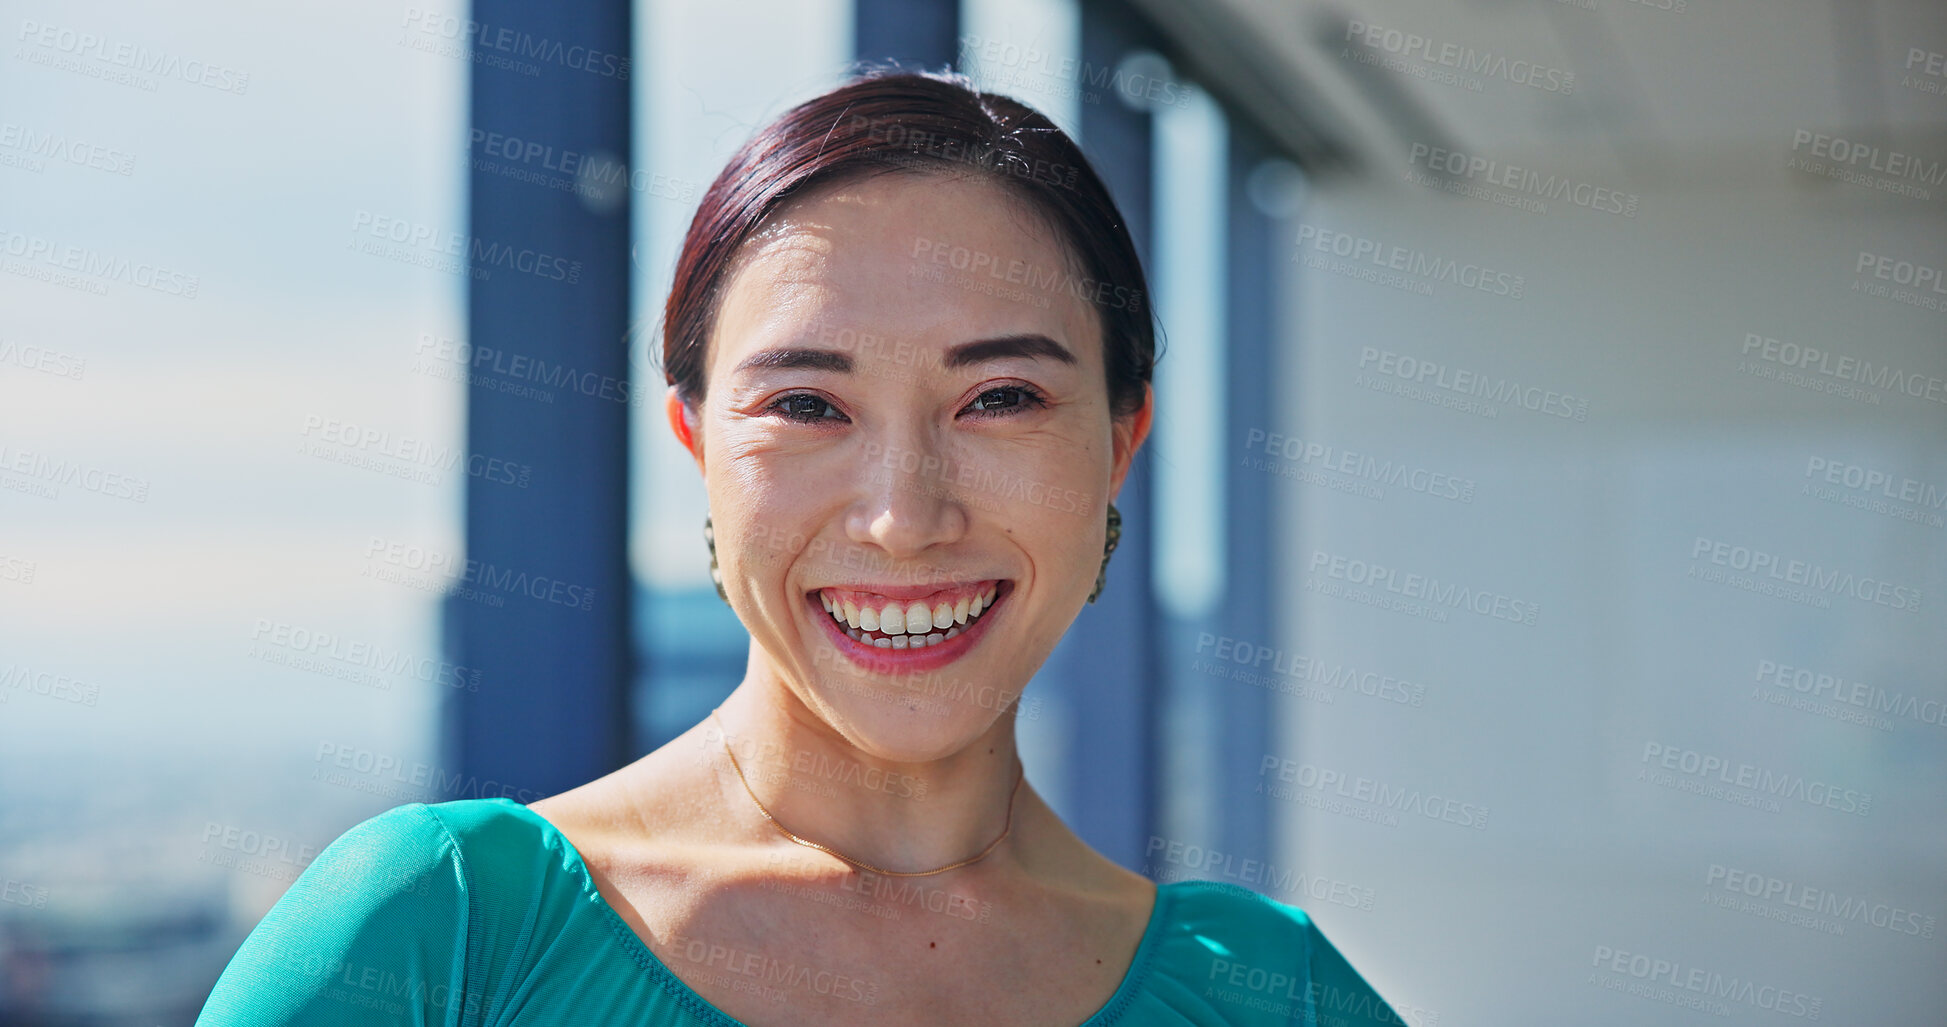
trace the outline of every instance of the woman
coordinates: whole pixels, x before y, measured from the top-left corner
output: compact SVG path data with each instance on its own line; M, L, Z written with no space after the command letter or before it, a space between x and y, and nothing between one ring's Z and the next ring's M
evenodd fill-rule
M318 858L245 943L213 992L201 1023L725 1024L1138 1025L1400 1022L1299 911L1232 886L1197 882L1156 886L1090 850L1024 781L1014 734L1015 699L1081 609L1102 588L1118 520L1111 504L1150 425L1154 341L1139 258L1106 190L1072 142L1037 112L946 75L869 74L788 112L743 146L710 188L687 234L665 313L667 417L706 481L717 586L753 636L745 679L711 716L659 750L602 779L525 807L504 799L404 805L355 827Z

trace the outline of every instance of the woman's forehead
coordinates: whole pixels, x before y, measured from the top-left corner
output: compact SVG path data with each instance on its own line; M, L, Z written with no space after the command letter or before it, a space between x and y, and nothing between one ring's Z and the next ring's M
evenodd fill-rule
M1036 333L1062 340L1080 355L1099 363L1098 347L1085 344L1100 328L1087 303L1061 286L1074 278L1073 259L1052 230L1000 185L959 176L890 174L833 185L803 197L773 215L740 251L729 273L714 340L733 350L831 330L869 331L947 344L968 337Z

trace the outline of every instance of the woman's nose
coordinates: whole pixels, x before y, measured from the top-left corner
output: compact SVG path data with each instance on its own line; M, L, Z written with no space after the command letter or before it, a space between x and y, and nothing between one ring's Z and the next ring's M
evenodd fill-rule
M893 558L912 558L935 546L952 543L965 535L969 518L954 480L952 460L920 433L911 433L894 440L867 441L861 448L859 497L847 517L847 531L853 542L879 547Z

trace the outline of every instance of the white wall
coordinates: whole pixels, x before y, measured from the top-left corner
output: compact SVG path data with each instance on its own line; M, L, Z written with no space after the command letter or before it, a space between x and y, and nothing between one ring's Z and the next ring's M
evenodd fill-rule
M1326 458L1270 460L1282 479L1294 531L1282 559L1294 613L1280 649L1423 685L1423 707L1352 694L1286 700L1280 749L1294 802L1277 803L1287 850L1306 871L1372 890L1372 910L1313 903L1322 927L1412 1023L1791 1023L1796 994L1827 1023L1938 1024L1947 938L1947 775L1947 673L1947 381L1933 381L1933 400L1863 385L1855 395L1810 391L1741 368L1787 369L1744 350L1747 333L1947 380L1947 313L1853 290L1861 251L1947 267L1943 198L1896 197L1794 174L1779 188L1632 190L1620 171L1594 164L1578 178L1642 195L1634 218L1551 201L1545 214L1404 184L1401 162L1365 180L1316 186L1285 254L1330 259L1301 228L1348 232L1373 242L1521 276L1519 300L1435 281L1431 296L1288 262L1288 408L1275 431L1475 483L1470 503L1388 486L1379 499L1349 492ZM1690 577L1723 567L1691 556L1700 536L1920 591L1917 611L1831 594L1826 608ZM1364 346L1586 401L1586 421L1496 403L1489 418L1359 385ZM1416 573L1537 605L1532 626L1449 608L1445 622L1309 590L1328 582L1334 556ZM1667 780L1708 780L1644 760L1651 743L1780 776L1833 787L1860 815L1785 796L1775 812L1671 787ZM1756 679L1762 661L1829 674L1916 702L1863 725L1827 715L1861 707L1827 700L1811 711L1766 703L1800 693ZM1857 508L1807 494L1814 457L1919 482L1923 521ZM1752 902L1782 916L1803 910L1725 890L1711 868L1765 875L1816 907L1816 888L1864 912L1830 930L1708 904L1706 897ZM1341 797L1361 776L1391 788L1452 798L1487 811L1474 828L1401 811L1395 825L1367 818L1380 804ZM1610 949L1680 966L1645 980L1596 957ZM1671 997L1721 1003L1718 1017L1670 1003ZM1898 908L1897 927L1931 932L1926 939L1869 923ZM1234 438L1233 459L1265 455ZM1303 787L1335 771L1347 784ZM1660 996L1610 990L1643 984ZM1304 804L1339 798L1339 812Z

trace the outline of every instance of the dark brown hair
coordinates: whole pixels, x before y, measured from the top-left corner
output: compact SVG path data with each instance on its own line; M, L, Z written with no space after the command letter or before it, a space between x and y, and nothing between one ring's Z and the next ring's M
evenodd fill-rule
M734 154L706 192L685 236L664 311L663 362L666 380L692 409L705 397L706 344L714 323L727 270L737 250L777 208L811 187L886 172L955 172L987 175L1004 185L1055 228L1081 275L1064 279L1063 290L1094 303L1103 328L1104 361L1112 417L1137 412L1156 360L1154 327L1140 257L1109 192L1074 142L1043 114L1011 98L976 90L964 75L887 69L869 72L789 110L759 131Z

